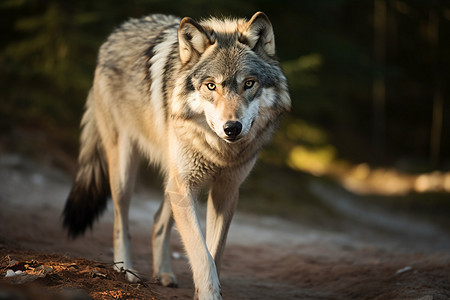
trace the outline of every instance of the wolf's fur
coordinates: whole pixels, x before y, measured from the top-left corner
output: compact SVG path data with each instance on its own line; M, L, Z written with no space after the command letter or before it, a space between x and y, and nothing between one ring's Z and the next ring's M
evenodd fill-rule
M171 16L153 15L140 19L133 19L118 28L101 47L93 85L88 97L83 120L78 174L64 209L64 225L71 236L76 237L87 229L105 208L107 196L111 195L114 203L114 259L120 269L132 269L129 245L128 210L140 154L160 167L165 180L165 198L154 218L153 233L153 272L163 285L173 286L177 283L170 264L169 239L174 219L183 241L192 269L197 299L221 299L218 276L227 233L238 199L238 188L253 167L259 150L271 137L282 114L291 108L286 79L275 56L275 43L271 23L263 13L256 13L250 21L212 18L198 23L189 18L180 19ZM196 211L196 198L199 191L206 186L210 187L207 211L207 225L206 238L202 235Z

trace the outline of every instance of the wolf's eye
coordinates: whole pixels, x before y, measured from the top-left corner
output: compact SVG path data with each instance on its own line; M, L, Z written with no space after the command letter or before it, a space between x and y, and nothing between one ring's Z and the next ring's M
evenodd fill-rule
M213 83L207 83L206 85L209 90L214 91L216 89L216 85Z
M252 88L254 86L255 82L254 80L247 80L244 85L244 89L247 89L245 90Z

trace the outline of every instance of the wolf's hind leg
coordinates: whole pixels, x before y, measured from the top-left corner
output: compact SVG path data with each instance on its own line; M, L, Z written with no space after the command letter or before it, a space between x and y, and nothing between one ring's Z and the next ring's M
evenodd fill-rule
M118 138L116 145L106 145L110 176L111 191L114 207L114 230L113 234L114 244L114 261L116 271L122 271L133 270L131 258L129 229L128 225L129 221L129 207L136 176L137 168L139 162L137 152L126 134L121 134ZM135 282L139 280L136 276L127 271L126 276L128 281Z
M152 239L153 261L153 275L163 286L176 287L177 285L177 281L172 269L170 247L170 236L172 227L174 222L169 198L166 196L160 206L154 217L154 221Z

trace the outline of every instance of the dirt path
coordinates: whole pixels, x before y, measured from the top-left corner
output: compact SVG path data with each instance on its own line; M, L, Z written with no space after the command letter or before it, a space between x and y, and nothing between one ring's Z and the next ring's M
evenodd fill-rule
M221 280L224 299L450 299L450 239L447 233L432 225L417 221L405 216L398 218L382 211L370 210L352 204L351 200L324 186L316 185L310 188L332 206L334 197L338 200L343 214L350 218L334 228L320 229L275 218L237 214L233 222L224 258ZM68 240L61 228L60 213L70 187L71 179L60 172L39 167L19 157L0 157L0 238L1 270L0 291L10 288L7 284L14 280L4 277L12 258L24 269L25 262L53 266L54 275L48 275L43 282L44 288L59 292L67 286L82 288L92 297L99 299L191 299L193 291L190 271L175 231L172 240L172 248L174 252L174 269L179 281L179 288L163 288L151 282L151 252L150 248L152 217L158 206L159 194L141 190L134 198L131 213L131 224L133 255L136 267L141 275L150 279L147 286L134 286L123 282L122 277L109 273L112 260L112 212L111 207L87 235L74 241ZM65 268L63 272L57 273L56 263Z

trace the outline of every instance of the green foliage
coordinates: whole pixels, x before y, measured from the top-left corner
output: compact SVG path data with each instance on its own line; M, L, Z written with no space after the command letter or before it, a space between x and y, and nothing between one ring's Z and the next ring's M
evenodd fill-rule
M95 59L95 52L90 50L99 46L100 42L86 29L99 18L91 13L85 13L73 14L59 2L55 1L43 4L32 1L10 1L1 7L1 16L10 19L8 36L6 35L7 43L1 47L0 66L1 70L0 77L5 85L2 91L2 99L7 104L0 109L0 115L4 116L3 122L9 122L9 126L22 125L34 125L39 124L45 128L60 128L69 132L76 130L86 91L88 90L92 79L93 63Z
M76 136L84 102L92 80L98 48L114 28L130 17L138 17L151 13L163 13L200 18L211 15L248 17L258 10L266 11L274 26L278 54L289 80L293 102L293 112L286 118L272 144L262 155L263 159L274 164L285 165L289 162L318 159L322 164L338 157L353 161L372 161L375 156L372 133L373 127L372 83L375 72L382 74L386 81L386 97L385 163L400 157L427 157L429 152L429 140L434 88L439 82L444 96L444 113L448 112L448 87L442 83L450 82L449 72L445 72L450 62L450 43L444 37L450 33L449 7L445 3L435 7L425 0L407 2L386 0L388 11L386 54L386 65L380 68L373 60L373 2L344 0L336 1L258 1L222 0L213 2L204 0L141 0L121 1L5 0L0 3L0 23L2 30L2 42L0 46L0 76L1 84L0 128L5 129L21 126L38 126L44 129L58 130L70 137ZM436 9L440 18L439 29L439 48L432 50L427 35L430 9ZM441 157L450 157L450 139L442 138ZM444 117L441 137L448 137L450 133L450 121Z

